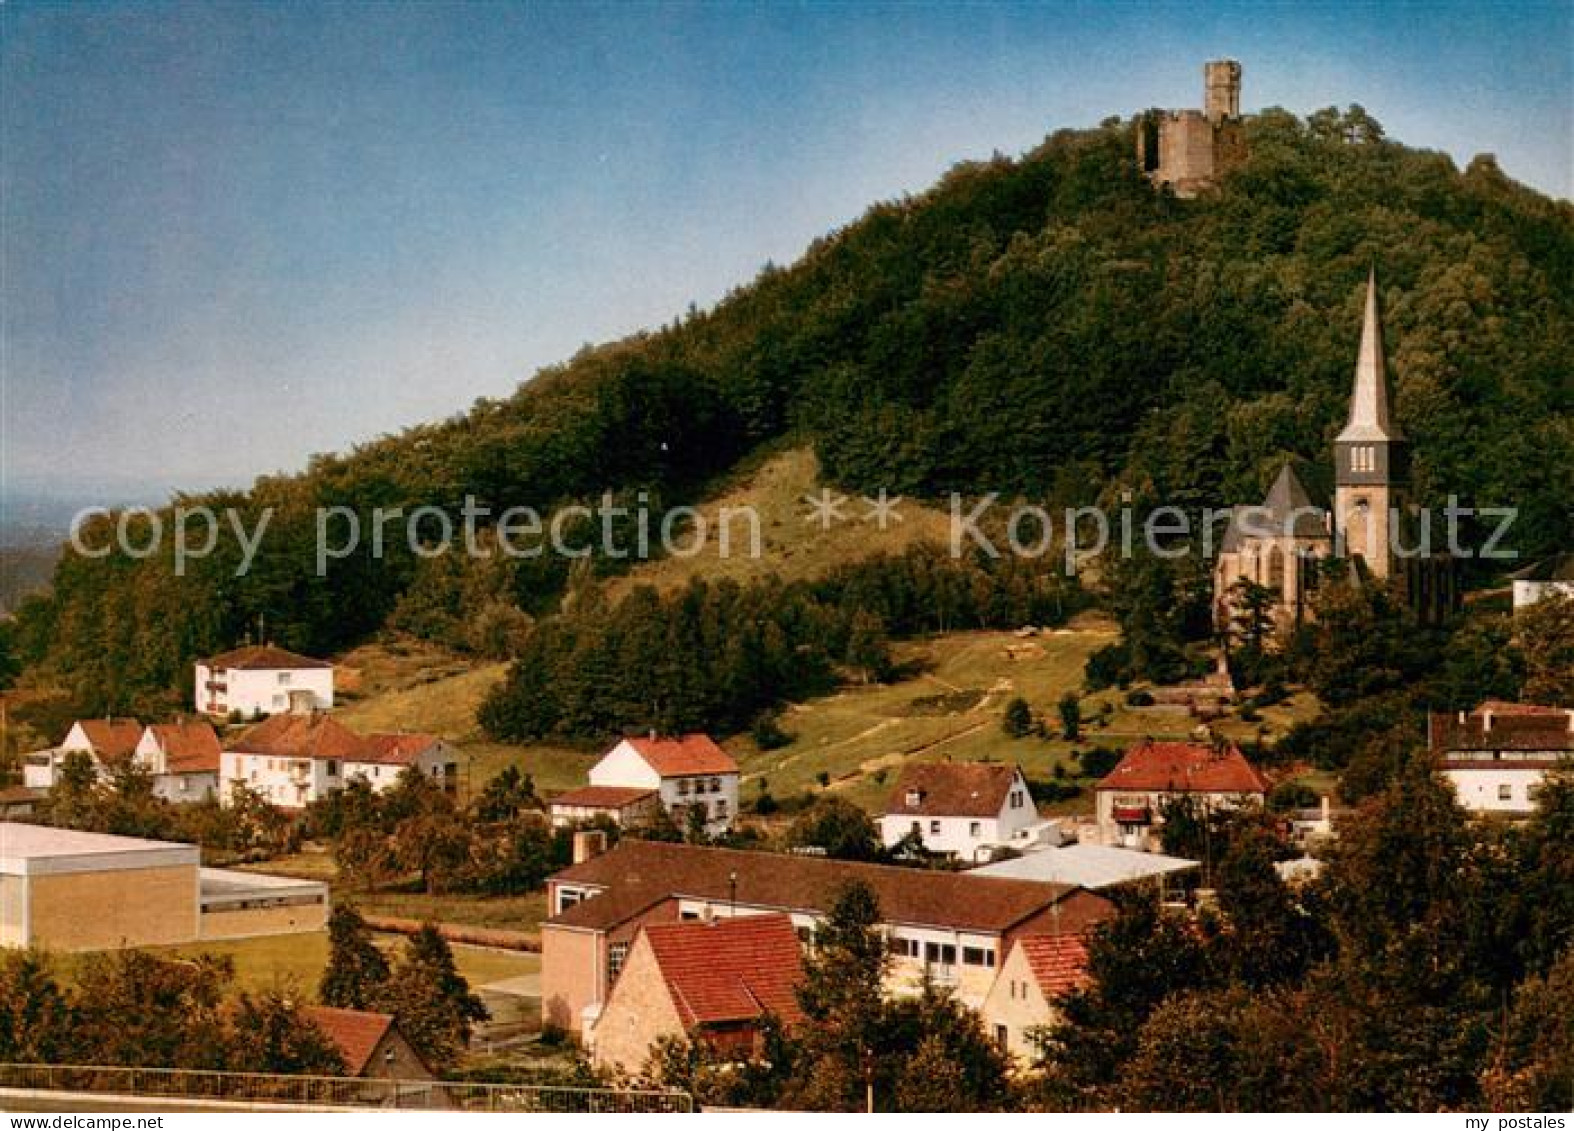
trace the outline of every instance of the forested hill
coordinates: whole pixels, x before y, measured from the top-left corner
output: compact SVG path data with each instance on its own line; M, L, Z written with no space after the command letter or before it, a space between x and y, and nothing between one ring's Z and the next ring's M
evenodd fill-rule
M235 580L235 544L175 578L169 557L62 561L50 600L29 604L16 631L23 658L56 671L87 709L129 709L188 679L191 656L235 643L261 613L279 644L329 653L381 627L416 578L456 606L482 609L499 621L549 607L565 580L564 562L433 573L395 543L383 563L358 554L314 577L314 507L436 504L457 509L467 493L493 509L646 489L667 502L689 498L755 448L790 432L813 444L829 477L849 487L912 494L1016 492L1057 503L1087 501L1118 481L1150 499L1188 505L1256 499L1286 454L1322 462L1346 407L1367 267L1379 266L1400 423L1413 442L1416 487L1423 499L1519 505L1518 549L1539 555L1568 537L1574 493L1574 208L1511 182L1486 158L1461 173L1447 157L1386 141L1373 120L1357 110L1299 118L1273 110L1248 120L1251 157L1214 195L1183 202L1155 190L1135 171L1130 122L1055 135L1025 157L958 166L923 196L879 205L784 268L770 268L717 306L645 335L590 350L528 381L508 400L478 402L467 414L313 462L305 472L209 501L275 513L252 573Z

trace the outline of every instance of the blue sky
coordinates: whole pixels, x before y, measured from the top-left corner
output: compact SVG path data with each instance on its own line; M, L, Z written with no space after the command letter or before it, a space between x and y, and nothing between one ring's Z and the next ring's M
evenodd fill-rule
M0 8L0 291L3 319L0 487L7 493L40 490L139 493L239 483L499 394L582 345L664 322L693 302L703 306L881 199L924 188L956 160L1028 149L1050 131L1153 105L1200 105L1202 61L1228 55L1243 61L1245 109L1363 103L1397 139L1455 155L1494 151L1508 174L1564 198L1574 193L1574 0L1553 4L691 4L51 4L12 0Z

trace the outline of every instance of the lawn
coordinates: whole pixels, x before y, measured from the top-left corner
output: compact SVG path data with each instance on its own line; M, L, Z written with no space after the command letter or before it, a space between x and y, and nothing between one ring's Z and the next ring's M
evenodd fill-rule
M237 985L242 989L253 990L286 983L313 994L328 959L328 934L322 931L303 934L279 935L237 940L203 942L173 947L149 948L150 952L167 956L190 957L203 953L227 956L234 961ZM539 973L540 955L452 943L457 968L473 987ZM393 958L405 940L393 934L377 934L373 938Z
M744 799L753 799L762 779L779 800L816 787L819 774L830 775L830 789L870 809L881 805L902 764L912 760L1015 761L1033 778L1048 779L1061 764L1069 776L1076 770L1070 751L1096 744L1123 747L1147 738L1183 739L1191 736L1196 723L1183 708L1126 706L1124 693L1113 689L1082 697L1083 734L1075 743L1059 737L1058 701L1068 690L1081 694L1084 666L1090 653L1118 638L1114 624L1099 614L1083 614L1066 627L1022 636L1012 632L963 632L897 646L897 660L921 665L921 674L897 684L852 688L790 708L781 721L795 741L779 750L761 751L745 738L728 742L744 769ZM1281 735L1294 722L1316 712L1315 699L1302 695L1262 713L1262 720L1246 723L1232 716L1215 725L1215 731L1238 741ZM1027 700L1035 716L1044 721L1049 736L1009 737L1001 726L1006 704L1018 695ZM1091 812L1090 794L1049 808L1051 812Z
M403 890L381 890L373 892L351 889L340 885L331 854L307 851L256 864L241 866L245 870L329 882L335 902L352 902L362 913L416 920L520 931L534 931L545 916L545 893L537 892L517 896L429 895L423 892Z
M664 590L681 587L697 576L712 582L726 578L746 584L773 574L786 580L814 579L832 568L883 552L898 553L918 542L947 543L950 515L909 499L901 501L894 519L883 529L863 517L867 507L857 496L849 497L839 509L846 519L824 525L809 521L808 497L817 496L824 486L817 457L810 448L795 448L771 453L761 461L741 471L710 500L697 506L708 535L694 554L657 558L608 583L608 594L615 600L637 584L650 584ZM752 555L750 524L742 508L749 508L758 518L760 555ZM730 508L728 556L721 556L721 511Z

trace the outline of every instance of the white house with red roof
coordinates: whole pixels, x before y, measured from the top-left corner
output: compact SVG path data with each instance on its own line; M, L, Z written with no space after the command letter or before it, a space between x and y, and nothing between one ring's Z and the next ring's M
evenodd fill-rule
M631 787L587 785L558 795L550 801L549 810L552 824L556 827L564 827L605 817L619 825L637 825L653 816L661 806L657 789L640 786Z
M996 846L1025 845L1030 832L1042 824L1022 773L1018 766L998 763L943 763L914 763L905 766L879 821L883 843L889 848L914 835L928 851L950 855L968 863L988 859Z
M206 719L198 720L183 719L172 723L152 724L144 728L135 750L135 758L153 774L155 794L171 802L180 803L208 800L218 794L221 745L213 726Z
M392 786L404 769L414 766L449 792L456 792L459 781L458 755L452 744L438 736L426 733L374 733L365 736L366 749L359 759L346 760L344 772L347 779L357 776L365 777L374 790L380 792Z
M1020 1067L1032 1066L1038 1052L1031 1034L1057 1020L1059 998L1084 984L1087 978L1087 952L1083 938L1075 933L1026 936L1017 940L1008 953L980 1010L987 1030L1003 1050L1011 1055Z
M24 786L36 789L47 789L53 786L67 757L73 754L84 754L90 758L96 771L101 774L133 757L143 733L143 726L136 718L101 718L76 720L58 746L29 753L24 760Z
M221 758L220 797L227 803L237 782L260 793L269 802L287 808L301 808L340 789L359 776L377 792L393 787L403 769L414 766L449 790L458 784L457 758L448 742L426 734L360 735L326 714L278 714L253 726L229 742Z
M640 929L608 994L605 1005L587 1036L595 1066L637 1074L645 1067L652 1045L664 1036L705 1043L713 1052L745 1058L759 1050L762 1021L770 1015L789 1028L804 1020L794 991L803 974L800 943L792 919L786 914L763 914L703 921L649 924Z
M1471 712L1456 715L1436 714L1429 715L1429 746L1439 772L1453 784L1461 805L1472 812L1506 817L1527 816L1534 811L1546 773L1561 765L1574 767L1574 709L1488 700Z
M1233 744L1216 745L1192 742L1156 742L1150 739L1129 749L1120 762L1096 787L1096 809L1099 834L1106 844L1145 849L1157 847L1153 834L1163 822L1164 805L1177 798L1193 797L1207 810L1265 802L1269 783Z
M290 711L327 710L334 704L334 666L326 661L308 657L268 644L241 647L195 663L194 700L197 711L216 717L227 717L236 712L247 719Z
M730 826L738 811L739 775L738 763L707 735L695 733L677 737L650 736L626 738L616 744L588 771L589 786L635 788L654 791L660 802L681 826L686 820L689 809L703 808L708 831L723 831Z

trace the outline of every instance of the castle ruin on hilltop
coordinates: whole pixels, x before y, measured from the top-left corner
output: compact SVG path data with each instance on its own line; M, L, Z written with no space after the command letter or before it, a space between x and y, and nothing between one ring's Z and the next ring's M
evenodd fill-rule
M1205 95L1204 109L1149 110L1137 119L1136 144L1139 165L1155 184L1171 186L1176 196L1188 199L1213 186L1219 176L1244 160L1246 149L1240 110L1241 65L1236 60L1210 60L1204 65Z

